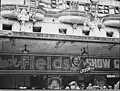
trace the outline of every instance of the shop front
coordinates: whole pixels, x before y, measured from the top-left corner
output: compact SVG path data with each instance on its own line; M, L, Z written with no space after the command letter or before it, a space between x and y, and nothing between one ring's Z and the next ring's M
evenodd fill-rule
M66 86L72 81L76 81L81 88L82 83L83 84L84 84L86 88L89 83L90 83L98 85L104 85L108 84L109 85L113 85L118 81L119 77L119 63L120 59L118 58L103 58L89 57L77 56L53 55L45 55L25 54L0 54L0 88L8 89L65 89ZM115 76L117 77L110 78L110 76ZM113 82L110 81L112 80Z

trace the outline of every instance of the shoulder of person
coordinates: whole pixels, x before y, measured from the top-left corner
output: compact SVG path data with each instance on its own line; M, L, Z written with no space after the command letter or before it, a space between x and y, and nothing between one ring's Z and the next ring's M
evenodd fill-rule
M78 87L77 85L76 89L80 89L79 85Z

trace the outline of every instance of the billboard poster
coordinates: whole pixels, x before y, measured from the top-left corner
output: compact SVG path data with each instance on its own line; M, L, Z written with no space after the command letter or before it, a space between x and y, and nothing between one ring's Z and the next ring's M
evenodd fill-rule
M48 88L51 89L60 89L61 85L61 79L58 77L50 77L52 78L48 78Z
M15 55L0 55L0 70L35 70L42 71L57 72L55 71L62 72L81 72L79 73L87 72L91 70L98 71L118 71L120 70L119 66L120 64L120 58L101 58L89 57L73 56L53 56L55 55L51 56L47 55L43 56L44 55L40 56L30 55L17 55L13 54Z

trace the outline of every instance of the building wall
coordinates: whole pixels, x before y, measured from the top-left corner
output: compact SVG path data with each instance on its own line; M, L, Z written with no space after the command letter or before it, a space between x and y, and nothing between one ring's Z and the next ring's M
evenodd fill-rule
M3 30L3 28L2 24L11 24L12 26L12 31L17 31L17 32L21 31L28 32L33 32L33 26L42 27L41 32L42 33L58 34L60 34L59 31L60 28L68 29L67 30L66 34L69 35L78 35L82 36L80 35L84 36L83 32L82 34L83 27L84 29L83 25L77 25L76 29L73 29L73 28L72 24L68 24L60 23L58 19L57 17L56 19L56 15L55 17L53 13L53 17L46 17L46 15L42 22L38 21L34 22L26 21L24 25L23 25L19 22L14 20L2 19L1 18L0 26L0 30ZM109 28L105 27L100 30L97 30L99 29L95 27L95 29L91 31L90 32L89 36L105 37L106 37L106 33L107 31L111 32L112 30L113 34L113 38L118 38L120 37L119 30L120 29L113 28ZM119 6L120 2L118 2L114 0L99 0L99 4L102 5L110 5L111 7L114 6ZM2 4L11 4L12 1L12 4L16 4L14 3L18 4L18 2L21 4L24 4L24 0L21 0L20 2L20 0L17 2L14 1L16 0L11 0L11 2L9 2L6 0L2 0ZM85 0L84 1L80 1L81 3L85 2L83 3L90 3L90 0ZM58 10L55 9L47 9L46 7L46 10L54 12ZM84 8L85 8L84 5L81 9L79 6L80 10L78 11L85 11ZM106 7L102 6L101 7L100 9L102 9L101 12L104 11L102 12L106 11L103 9ZM27 2L26 4L31 0L25 0ZM45 0L45 2L49 2L49 0ZM102 15L104 15L103 12ZM119 14L118 10L117 11ZM110 12L112 12L111 10ZM92 24L91 26L93 26Z
M83 26L81 25L77 27L77 28L73 30L72 26L67 24L57 23L55 23L51 21L50 22L46 21L44 22L38 22L34 24L34 26L38 27L42 27L41 29L41 33L60 34L59 31L59 29L67 29L67 30L66 34L69 35L85 36L84 35L82 32ZM12 31L16 31L19 32L21 31L26 32L33 32L33 24L32 22L27 22L26 21L25 26L21 26L19 22L18 21L8 20L1 20L0 25L0 30L3 30L3 24L11 24L12 26ZM113 31L114 35L113 33L113 38L119 38L120 35L118 29L106 28L105 28L100 31L97 29L93 31L90 31L89 37L90 36L104 37L108 37L106 35L106 31Z

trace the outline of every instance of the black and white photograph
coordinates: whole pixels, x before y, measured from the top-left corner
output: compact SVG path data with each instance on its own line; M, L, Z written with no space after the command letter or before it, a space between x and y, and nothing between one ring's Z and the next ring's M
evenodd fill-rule
M120 0L0 0L0 91L67 91L69 90L74 91L120 91Z

